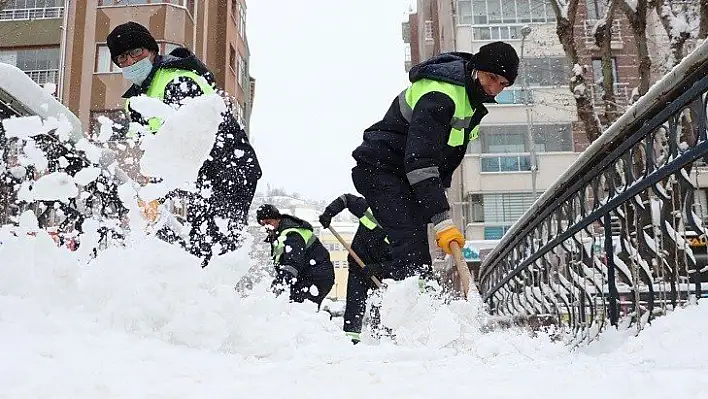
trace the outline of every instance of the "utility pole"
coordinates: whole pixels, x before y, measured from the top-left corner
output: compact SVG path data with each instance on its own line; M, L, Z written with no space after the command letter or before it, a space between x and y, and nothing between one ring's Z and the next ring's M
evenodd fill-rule
M525 42L532 30L531 26L524 25L521 30L522 37L521 44L521 56L523 80L522 92L526 115L527 129L527 138L529 145L531 174L532 194L535 200L537 197L537 193L536 184L538 168L537 163L537 156L535 146L535 142L532 131L533 127L531 111L531 98L528 83L527 64L524 52Z

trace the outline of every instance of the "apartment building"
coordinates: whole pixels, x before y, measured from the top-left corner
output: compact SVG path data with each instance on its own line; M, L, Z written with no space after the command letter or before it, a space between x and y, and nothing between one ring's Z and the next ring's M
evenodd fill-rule
M330 253L330 257L335 269L335 284L327 297L331 299L342 300L346 299L349 270L347 261L348 251L328 229L324 229L320 227L316 227L316 233L320 241ZM331 225L341 236L347 243L351 243L358 226L356 223L336 222ZM320 222L312 221L313 225L317 226Z
M103 0L89 1L67 0L11 0L0 13L0 61L18 66L39 84L51 83L56 85L56 97L79 117L86 132L95 129L98 116L109 116L120 124L125 124L121 94L129 87L119 70L111 61L105 38L114 27L129 20L136 21L148 27L159 43L161 52L167 53L177 46L184 46L195 52L215 74L217 83L236 99L236 115L247 130L251 112L255 81L249 76L249 53L246 32L247 9L245 0Z
M406 57L406 68L439 52L455 50L475 53L484 44L500 40L513 45L522 60L519 76L513 86L504 90L497 98L498 104L488 106L490 112L484 119L480 128L480 138L469 145L467 155L454 177L448 193L455 222L463 229L468 240L498 240L530 206L540 194L554 183L588 145L582 125L578 120L574 99L568 89L570 67L556 34L556 21L554 12L547 0L418 0L416 11L404 25L404 39L410 47L410 57ZM635 46L626 19L618 15L612 47L616 97L621 108L628 106L631 90L637 83ZM592 30L595 23L604 13L604 0L582 0L575 28L575 36L582 63L588 66L587 82L601 82L600 51L593 43ZM599 84L592 87L593 97L601 104L602 89ZM531 172L535 161L537 173ZM452 26L455 35L449 34Z

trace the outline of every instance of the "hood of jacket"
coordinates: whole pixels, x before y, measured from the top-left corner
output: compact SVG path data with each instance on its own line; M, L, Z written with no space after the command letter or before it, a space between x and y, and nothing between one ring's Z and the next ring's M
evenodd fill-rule
M465 85L467 73L469 64L473 59L473 55L468 53L460 52L451 52L438 55L412 67L409 73L409 79L412 83L425 78L437 80L459 85Z
M277 229L279 233L289 228L304 228L308 230L313 231L313 226L308 222L294 216L288 215L282 215L279 225Z
M438 55L412 67L409 73L409 79L411 83L415 82L422 79L431 79L464 86L472 102L485 103L496 103L494 97L486 94L479 84L478 80L472 78L472 72L474 69L474 63L475 55L470 53L462 52L450 52Z
M181 69L195 72L199 75L204 76L212 84L213 76L207 66L188 49L183 47L178 47L173 50L167 55L157 55L154 61L152 69L149 75L141 85L133 85L123 94L123 98L128 98L146 93L151 84L157 70L163 68L170 68Z

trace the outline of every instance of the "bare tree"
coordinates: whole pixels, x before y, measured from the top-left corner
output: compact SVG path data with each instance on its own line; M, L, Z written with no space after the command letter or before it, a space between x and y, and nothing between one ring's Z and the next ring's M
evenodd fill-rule
M670 56L664 65L665 72L667 72L681 61L684 56L684 45L691 35L690 26L690 21L689 4L684 2L669 0L654 0L653 5L668 36L671 52Z
M639 83L637 89L637 97L643 96L648 91L651 84L651 68L652 62L649 53L647 35L647 15L649 8L648 0L636 0L636 3L631 3L626 0L621 0L619 5L629 22L633 35L637 53L638 61L638 75ZM708 0L701 0L707 2Z
M708 38L708 0L700 0L700 21L698 39L704 39Z
M603 93L602 97L604 106L604 114L602 122L607 127L616 120L619 116L614 89L614 81L612 59L612 50L611 46L612 36L612 28L617 7L620 0L611 0L607 8L604 17L598 21L594 27L594 37L596 45L601 49L601 61L603 80L602 85L603 89Z
M574 35L574 28L578 7L579 0L551 0L550 3L556 16L556 32L564 50L566 56L572 66L573 75L570 79L569 87L575 98L579 119L583 122L588 141L592 142L600 136L602 132L602 126L595 110L592 96L584 77L587 67L581 64Z

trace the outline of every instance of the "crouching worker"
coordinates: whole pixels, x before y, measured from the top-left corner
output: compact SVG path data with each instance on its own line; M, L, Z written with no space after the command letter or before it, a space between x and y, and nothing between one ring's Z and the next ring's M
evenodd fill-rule
M307 299L317 304L318 308L334 285L334 267L330 260L329 253L314 234L312 225L302 219L286 214L281 214L275 206L268 204L264 204L258 209L256 214L258 223L271 229L271 253L275 268L276 276L273 282L273 289L278 295L287 287L290 291L290 301L302 303Z

